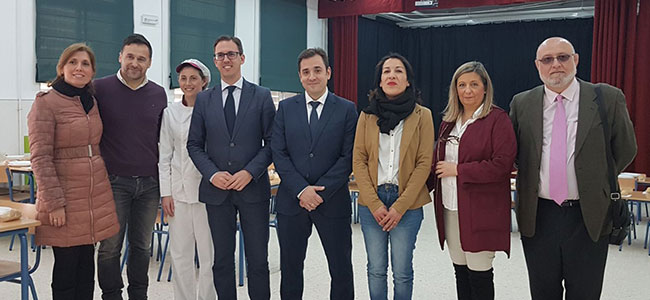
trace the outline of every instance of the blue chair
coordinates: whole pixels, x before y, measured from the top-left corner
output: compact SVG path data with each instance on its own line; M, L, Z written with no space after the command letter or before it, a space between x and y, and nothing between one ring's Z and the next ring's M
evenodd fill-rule
M12 171L7 167L5 170L7 178L9 197L10 201L15 202L25 203L29 203L33 204L35 203L34 190L34 180L33 173L27 173L28 183L30 187L30 198L27 198L20 200L15 199L14 196L13 185L14 187L13 175ZM9 251L12 251L13 249L14 242L16 235L12 235L9 247ZM34 236L32 235L31 239L32 245L31 247L33 252L37 250L34 241Z
M244 277L247 270L247 266L245 260L245 250L243 234L239 220L237 223L237 231L239 235L239 253L238 262L239 266L238 285L240 286L244 286ZM269 217L269 227L276 228L276 235L277 233L277 220L276 201L275 197L277 190L278 186L271 186L271 195L269 209L270 216ZM198 260L197 262L197 268L198 266Z
M169 232L167 228L168 224L165 220L164 211L165 210L159 209L160 213L158 215L152 231L151 250L151 256L153 256L153 251L154 241L155 237L158 237L158 248L156 252L156 261L160 261L159 272L158 270L157 281L160 281L169 243ZM123 271L124 267L128 260L128 252L129 247L128 238L128 224L125 233L125 242L124 240L125 247L120 267L120 271ZM167 281L171 281L171 263L169 267L169 272ZM167 236L163 244L162 240L165 235Z
M21 266L19 262L8 261L0 260L0 281L6 281L20 284L21 272ZM29 270L28 285L31 292L34 300L38 300L33 279L31 275L38 267L40 263L41 247L35 247L36 255L34 264Z
M155 227L152 233L154 236L158 236L158 240L157 261L159 260L160 264L158 273L157 277L157 281L160 281L165 260L169 243L169 230L164 228L167 227L168 229L168 224L164 218L164 210L160 208L159 220L156 220ZM168 236L164 243L164 249L162 245L162 240L164 235ZM171 275L168 275L168 281L172 280L171 279ZM171 263L169 272L171 273ZM153 237L152 242L153 244Z
M239 234L239 256L238 260L239 266L239 280L238 284L240 287L245 285L244 284L244 278L247 268L246 262L245 259L245 248L244 243L243 232L241 228L241 225L239 221L237 221L237 230Z
M358 199L359 195L359 190L356 181L354 181L354 177L352 175L352 178L349 183L348 182L350 192L352 209L352 221L355 225L356 224L360 222L359 209Z

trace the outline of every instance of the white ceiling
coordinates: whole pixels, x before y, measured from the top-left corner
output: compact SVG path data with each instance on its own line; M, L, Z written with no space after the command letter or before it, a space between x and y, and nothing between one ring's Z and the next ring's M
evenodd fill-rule
M519 21L561 19L586 18L594 17L594 0L556 0L554 1L549 1L497 6L487 6L467 8L418 10L410 13L386 13L363 16L371 19L384 18L393 22L401 27L408 27L415 28L445 26L460 25L470 25Z

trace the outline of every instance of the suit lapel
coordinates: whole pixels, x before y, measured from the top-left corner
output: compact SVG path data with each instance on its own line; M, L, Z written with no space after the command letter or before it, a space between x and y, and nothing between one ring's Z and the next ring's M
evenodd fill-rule
M233 130L233 139L235 135L236 136L240 128L244 122L246 117L246 114L250 105L253 100L254 91L254 87L250 83L245 80L243 80L241 93L240 98L239 105L236 116L234 129Z
M526 119L530 122L530 128L533 128L532 132L534 143L534 150L537 158L538 157L541 159L542 146L543 142L543 114L544 92L543 85L534 90L531 94L531 98L527 99L525 105L529 105L529 107L526 111L530 112Z
M403 161L414 134L419 123L421 112L421 107L416 106L414 110L404 121L401 141L400 142L399 169L402 169L402 163Z
M593 87L579 80L580 86L580 95L579 104L578 121L576 137L575 154L579 153L581 148L583 145L595 119L598 115L597 104L595 103L596 95Z
M222 88L220 83L213 88L211 98L214 102L214 108L216 115L216 119L218 130L221 130L224 135L229 136L229 133L227 129L227 125L225 119L224 108L222 96Z
M308 118L307 114L306 101L306 95L303 94L296 97L295 100L296 109L298 114L297 116L300 122L300 126L303 130L304 136L307 141L311 141L311 136Z
M312 137L311 150L313 150L317 142L323 131L323 129L326 125L331 117L334 113L337 107L337 101L336 97L334 97L332 93L329 93L327 97L322 111L317 124L316 131L316 136Z

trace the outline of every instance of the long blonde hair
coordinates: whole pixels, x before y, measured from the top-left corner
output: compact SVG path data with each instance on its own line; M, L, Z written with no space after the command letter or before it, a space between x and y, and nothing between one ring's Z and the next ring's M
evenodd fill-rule
M482 103L483 107L477 118L483 118L489 114L493 105L493 88L491 80L483 64L477 61L471 61L463 64L455 71L450 84L449 91L448 103L443 112L443 121L448 122L455 122L464 110L463 106L460 101L456 87L458 78L462 75L468 73L476 73L481 79L485 88L485 95Z

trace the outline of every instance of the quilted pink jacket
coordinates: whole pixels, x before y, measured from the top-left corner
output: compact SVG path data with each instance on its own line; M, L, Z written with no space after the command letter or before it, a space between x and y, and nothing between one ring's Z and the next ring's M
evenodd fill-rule
M78 97L68 97L54 90L38 93L27 118L28 122L32 167L38 187L36 206L38 213L37 217L43 224L36 229L36 244L63 247L92 244L111 237L118 232L119 228L112 191L103 159L100 155L99 146L103 128L96 102L87 115ZM65 206L66 224L59 228L49 225L49 212Z

